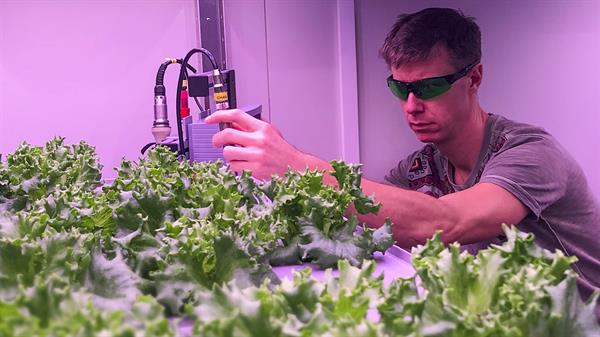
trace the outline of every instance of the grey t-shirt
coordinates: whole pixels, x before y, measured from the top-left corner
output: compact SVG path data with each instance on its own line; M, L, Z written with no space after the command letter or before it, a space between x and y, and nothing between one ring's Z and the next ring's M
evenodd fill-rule
M581 168L571 156L551 135L541 128L509 120L501 116L490 114L486 126L483 144L475 168L463 185L456 185L453 180L453 168L434 144L428 144L403 160L385 177L388 182L403 188L418 191L437 197L466 189L480 182L492 183L501 187L513 194L517 198L530 210L529 214L517 227L522 231L534 233L538 245L552 251L559 248L567 255L575 255L578 259L573 268L580 275L578 284L582 296L587 299L592 291L600 288L600 205L590 189ZM596 310L599 315L600 305Z

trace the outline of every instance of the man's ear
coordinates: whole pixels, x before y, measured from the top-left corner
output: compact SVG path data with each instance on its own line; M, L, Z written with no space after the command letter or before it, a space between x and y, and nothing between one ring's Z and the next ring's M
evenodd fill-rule
M483 74L483 65L479 62L473 69L470 73L469 77L470 81L470 90L477 91L480 86L482 82Z

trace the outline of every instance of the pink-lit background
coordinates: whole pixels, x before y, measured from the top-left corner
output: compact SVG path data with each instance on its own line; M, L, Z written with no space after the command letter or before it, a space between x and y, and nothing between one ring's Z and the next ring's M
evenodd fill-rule
M139 157L142 146L154 140L150 132L153 118L153 89L157 69L166 57L183 57L189 49L199 46L196 3L192 0L135 1L107 0L76 1L64 0L35 1L29 0L18 1L0 0L0 153L12 152L22 140L39 146L56 135L67 137L65 142L72 143L84 140L95 146L105 168L102 174L108 178L114 175L113 168L119 164L122 158L135 159ZM174 111L174 97L177 68L171 65L166 74L167 94L172 115Z
M404 122L399 105L384 84L389 71L376 54L385 35L398 14L432 6L455 7L477 18L483 33L484 83L479 94L483 109L518 120L542 126L554 134L582 166L596 195L600 197L600 131L600 1L508 1L284 0L224 0L228 63L237 71L239 104L260 103L264 108L264 116L279 128L287 139L299 148L327 159L341 158L364 163L366 177L378 180L400 159L419 146ZM121 158L136 159L143 145L151 140L152 90L156 69L164 57L182 57L186 51L199 45L195 0L56 1L0 0L0 153L12 152L21 140L39 145L54 135L64 135L70 143L84 139L95 146L105 167L104 174L109 179ZM171 101L175 83L173 70L167 74L167 95ZM170 115L174 113L174 103L170 101Z

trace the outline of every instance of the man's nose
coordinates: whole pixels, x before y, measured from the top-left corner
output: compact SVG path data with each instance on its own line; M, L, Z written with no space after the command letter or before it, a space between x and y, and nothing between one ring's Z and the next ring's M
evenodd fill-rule
M404 109L407 114L417 114L422 112L423 110L423 104L422 100L416 97L413 92L409 92L407 99L404 104Z

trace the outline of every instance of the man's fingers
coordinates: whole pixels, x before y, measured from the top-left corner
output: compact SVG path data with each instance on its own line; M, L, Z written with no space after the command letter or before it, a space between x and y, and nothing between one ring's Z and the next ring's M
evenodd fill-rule
M239 130L246 131L247 131L238 124L234 122L230 123L232 124L232 128Z
M251 148L231 146L225 146L223 149L223 156L227 162L238 161L244 161L251 162L256 160L258 156L257 150L255 148Z
M253 117L239 109L232 109L228 110L224 110L218 111L205 118L205 122L209 124L218 123L233 123L238 125L242 130L251 132L259 129L265 122L264 122Z
M216 133L212 138L212 143L215 148L219 148L228 145L232 145L248 146L253 144L253 135L250 133L231 128L227 128L222 131Z
M232 170L238 173L240 173L245 170L253 172L256 168L257 163L254 160L256 156L253 148L247 148L232 146L225 146L223 149L223 155L225 160Z

